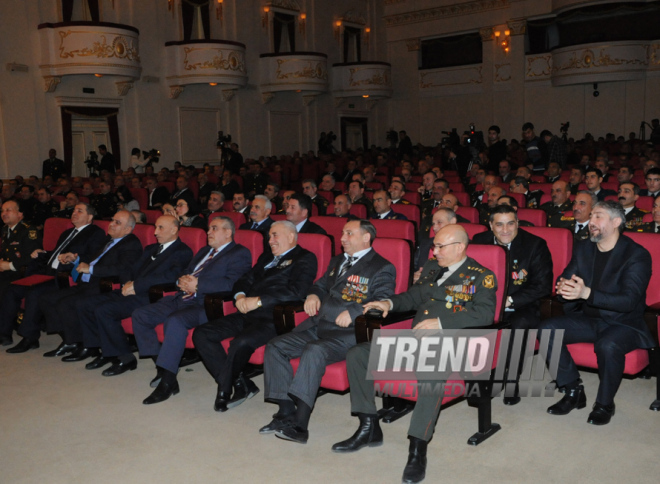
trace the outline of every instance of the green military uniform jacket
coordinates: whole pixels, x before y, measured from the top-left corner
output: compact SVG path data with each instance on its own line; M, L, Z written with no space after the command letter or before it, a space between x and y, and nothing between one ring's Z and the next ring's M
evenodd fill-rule
M444 329L458 329L492 324L495 317L497 280L492 272L482 266L473 259L468 257L464 263L440 286L435 283L440 269L436 259L430 259L424 266L418 282L411 286L407 292L391 297L394 312L417 311L413 321L413 327L423 320L439 317Z
M547 216L547 227L561 227L560 223L561 219L566 211L572 211L572 203L569 199L561 205L557 206L552 202L547 202L541 205L541 209L546 212Z
M38 230L33 226L21 221L8 233L9 227L5 225L2 229L2 243L0 247L0 259L11 262L18 273L32 261L30 256L33 251L42 247Z
M636 230L636 227L643 223L643 218L648 212L640 209L635 206L631 211L626 214L626 219L625 230L632 231Z

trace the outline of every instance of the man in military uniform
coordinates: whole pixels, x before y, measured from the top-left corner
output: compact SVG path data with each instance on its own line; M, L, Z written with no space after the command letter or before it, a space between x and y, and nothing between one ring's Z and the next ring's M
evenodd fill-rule
M373 210L372 202L364 195L364 185L359 181L352 181L348 186L348 195L351 200L351 204L363 204L366 208L367 214L367 218L371 217Z
M574 235L574 242L589 239L589 232L588 227L589 223L589 219L593 205L597 202L597 197L588 191L580 191L576 196L573 205L573 215L569 216L563 215L556 226L569 229Z
M34 218L38 202L36 198L34 198L34 187L30 185L23 185L20 189L19 196L18 200L21 207L21 211L24 215L24 218L27 223L34 224Z
M504 205L509 206L517 213L519 207L516 199L508 195L504 195L497 199L497 206L501 206ZM535 225L528 221L524 220L518 220L518 227L531 227ZM487 225L490 226L490 218Z
M423 175L422 180L422 185L418 188L418 192L419 192L421 196L421 200L424 201L431 199L432 195L433 183L437 177L435 173L431 172L428 172Z
M31 260L30 256L34 250L41 249L41 239L36 228L23 221L24 216L17 201L11 200L2 203L2 220L5 225L2 228L2 242L0 246L0 291L13 281L23 277L26 269Z
M547 183L554 183L560 179L561 175L561 165L557 162L553 161L548 164L547 177Z
M444 196L449 190L448 182L443 179L435 179L433 187L433 197L429 200L421 203L421 215L422 223L421 221L422 228L426 227L430 227L432 213L434 208L442 206L442 200ZM427 228L424 232L428 232Z
M65 199L60 202L60 210L55 213L55 217L60 218L66 218L70 219L73 213L75 207L79 202L79 197L75 191L70 191L65 194Z
M408 220L405 215L398 213L391 209L392 201L389 193L384 190L379 190L374 193L373 204L374 212L372 216L373 219L394 220Z
M479 209L480 224L488 226L491 212L497 207L497 203L500 197L506 196L506 192L503 188L498 185L494 185L487 193L487 203L482 203Z
M327 214L327 216L334 217L345 217L351 220L357 220L358 217L350 213L350 211L352 204L348 195L343 194L336 197L335 196L333 212L332 214Z
M263 194L268 182L266 175L262 173L262 164L254 160L249 166L249 173L244 178L244 189L249 196L252 197L257 194Z
M389 311L402 312L417 309L413 322L413 329L459 329L491 324L495 315L497 282L492 272L466 256L468 235L460 225L447 225L436 234L434 241L435 260L430 260L425 264L420 280L405 293L393 296L388 300L370 302L364 306L365 312L371 309L382 310L385 317ZM335 452L354 452L364 447L382 445L383 437L378 421L374 395L373 381L365 379L370 352L370 343L362 343L352 348L347 355L347 369L351 390L351 412L358 415L360 422L358 430L352 437L333 446ZM443 395L435 395L424 391L419 396L413 412L408 432L410 442L408 462L403 473L403 482L419 482L425 477L427 443L432 438L438 416Z
M517 175L510 183L510 193L520 193L524 195L526 203L526 208L530 208L534 209L539 208L541 198L544 193L540 190L529 191L529 181L523 177Z
M628 166L623 165L619 169L617 175L617 180L619 184L620 184L632 181L633 175L633 170Z
M317 208L319 216L326 216L327 210L329 203L326 198L321 196L317 193L318 189L315 181L311 179L303 180L302 185L303 193L311 198L312 202Z
M111 190L111 186L107 181L102 181L99 185L100 193L91 199L91 203L94 207L97 213L97 217L100 219L113 217L117 210L117 203L118 201L116 195Z
M474 244L491 245L499 245L507 248L509 252L508 269L511 279L508 286L505 318L511 322L512 329L532 329L537 328L540 322L540 300L544 297L551 295L553 280L553 267L551 255L545 241L541 238L523 230L519 230L517 212L512 206L500 205L492 211L490 218L490 231L477 234L473 237ZM516 405L520 400L516 389L516 394L504 397L505 405Z
M652 211L653 217L653 222L644 223L637 225L634 230L638 232L653 233L660 233L660 197L657 197L654 202Z
M38 230L43 230L46 219L57 216L55 215L59 210L59 205L55 201L51 199L51 194L46 188L40 188L37 193L38 201L35 210L35 214L33 220L33 225L35 225Z
M566 211L572 210L572 203L570 199L569 185L566 181L558 180L553 183L551 190L551 197L552 201L542 204L540 209L546 212L547 216L547 227L556 227Z
M603 181L603 177L602 173L599 169L595 168L589 168L586 172L585 178L585 182L587 189L591 192L597 197L598 201L604 201L606 196L613 196L617 194L612 190L600 188Z
M390 194L393 204L410 204L410 202L402 197L406 194L405 184L403 181L397 180L392 180L392 181L388 190Z
M643 216L649 212L640 209L635 206L636 203L639 198L640 187L634 182L628 182L620 184L618 191L618 198L624 210L626 219L625 224L625 230L634 230L639 225L643 223Z

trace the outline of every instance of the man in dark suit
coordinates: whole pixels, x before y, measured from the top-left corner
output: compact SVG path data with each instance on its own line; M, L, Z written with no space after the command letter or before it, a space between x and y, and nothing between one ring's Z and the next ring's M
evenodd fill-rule
M622 205L626 218L625 229L635 231L638 225L642 225L644 215L649 213L636 207L636 202L638 201L640 189L636 183L632 182L624 182L619 185L618 194L619 203Z
M222 213L224 210L223 206L225 201L224 196L221 191L212 191L208 199L205 209L201 212L205 219L208 221L213 214L218 213Z
M237 190L234 194L232 202L233 211L236 212L241 213L244 215L246 222L249 222L250 220L249 216L250 212L248 208L248 200L245 194L242 190Z
M434 237L430 237L430 231L427 236L419 241L419 245L415 251L414 266L416 270L413 276L413 283L417 282L417 281L421 275L424 266L429 259L434 243ZM436 212L432 216L432 226L434 234L438 233L440 229L447 225L459 223L456 214L451 208L444 206L438 208Z
M212 191L216 189L215 185L209 182L206 173L198 173L198 184L199 188L198 193L198 201L200 206L205 207L207 204L210 195Z
M177 199L183 198L188 204L190 206L196 205L196 204L192 190L189 187L189 182L185 176L178 176L176 182L176 189L172 195L170 203L176 204Z
M249 173L244 178L244 189L249 196L252 197L257 194L263 194L268 182L267 176L262 171L262 165L258 161L254 161L249 164Z
M327 210L329 204L328 200L324 197L317 194L318 190L316 182L312 179L307 179L302 182L303 193L309 196L313 204L317 206L319 216L326 216Z
M606 196L614 196L618 194L612 190L600 188L603 181L603 176L600 170L596 168L588 168L586 172L585 179L586 188L596 196L598 201L604 201Z
M553 268L551 254L544 239L518 228L517 212L512 206L499 205L491 212L489 224L491 231L476 234L472 239L475 244L504 246L509 252L508 272L511 278L508 285L507 298L505 309L505 319L511 322L512 329L536 329L540 322L540 300L552 294ZM515 405L521 401L516 389L515 394L504 397L504 404ZM522 362L518 371L522 370Z
M41 238L36 228L23 221L23 213L17 201L10 200L3 203L1 217L4 224L2 228L2 241L0 245L0 291L7 287L11 282L23 277L31 260L29 256L36 250L41 248Z
M115 164L115 159L113 154L107 151L107 146L103 144L98 146L99 153L102 157L100 163L99 171L106 171L114 175L116 169Z
M280 438L306 444L308 438L308 424L321 380L328 365L345 359L347 351L356 344L353 322L363 311L362 303L388 298L394 294L396 279L396 271L393 265L374 251L371 246L376 236L376 228L368 221L348 221L344 227L341 240L344 252L331 260L323 277L316 282L307 296L304 306L305 311L310 317L289 333L271 340L266 348L264 364L265 399L279 405L279 410L271 423L261 429L260 433L275 433ZM295 376L289 361L294 358L302 358Z
M556 376L557 386L565 388L565 396L556 404L548 408L548 414L563 415L586 406L586 398L576 365L565 345L582 342L593 342L597 358L600 381L596 400L587 422L596 425L606 425L615 413L614 398L623 376L626 353L638 348L649 348L656 346L644 321L646 291L651 275L652 261L648 251L622 234L625 223L625 217L621 205L614 201L597 202L592 211L589 226L591 240L574 245L571 261L557 282L556 292L564 304L565 315L549 319L543 322L541 329L564 330L561 352ZM553 354L553 337L547 355Z
M226 200L233 200L234 194L241 190L241 189L237 181L234 179L231 170L225 169L222 175L222 180L218 184L217 189L222 192Z
M334 217L341 217L346 218L349 220L357 220L358 217L350 213L350 211L352 204L348 195L342 194L335 197L334 202L333 214L328 214L325 216Z
M95 212L91 205L81 203L75 207L71 220L73 227L64 231L60 236L53 251L45 251L41 249L36 249L30 254L31 262L26 271L27 276L38 274L49 276L54 276L59 272L70 272L73 266L63 262L62 256L67 252L77 253L85 260L94 256L100 251L105 243L105 234L103 230L92 223ZM23 319L17 330L17 334L23 338L16 346L7 350L8 353L22 353L30 349L39 347L41 312L38 301L43 293L56 290L58 285L54 279L48 282L31 286L11 285L2 293L0 319L0 338L9 338L7 344L11 344L11 337L12 327L19 311L21 300L25 297L25 311Z
M122 319L130 317L135 309L149 304L149 289L154 285L172 283L192 259L193 251L178 238L179 220L170 215L163 215L156 220L154 234L158 242L146 247L141 257L132 268L130 279L119 289L87 298L77 304L77 312L82 325L83 343L85 348L101 348L102 354L86 365L86 369L98 369L112 362L112 366L103 372L103 376L115 376L137 367L137 361L133 355L121 323Z
M389 192L383 190L374 191L373 206L374 213L371 218L375 219L390 220L408 220L405 215L398 213L391 209L392 201Z
M272 209L272 202L264 195L256 195L250 207L249 213L250 221L243 224L238 228L241 230L254 230L261 233L266 241L268 240L268 235L270 228L274 221L269 216Z
M57 180L60 175L64 173L64 161L56 157L56 149L49 149L49 158L43 161L42 178L43 179L47 176L51 176L53 180Z
M101 181L99 185L100 193L91 197L90 202L94 207L97 213L98 218L101 219L109 218L113 216L117 210L118 200L117 196L112 192L112 188L109 182Z
M373 309L382 311L385 317L389 311L403 312L417 310L412 323L415 330L459 329L491 324L495 315L497 282L493 273L465 254L469 240L464 228L456 224L444 226L436 235L434 241L434 259L427 262L420 278L407 292L393 296L388 300L370 302L364 306L364 312ZM352 348L347 355L347 368L351 391L351 412L359 416L360 426L352 437L333 446L334 452L354 452L366 446L382 445L383 436L379 425L375 403L373 381L366 378L371 343L362 343ZM433 434L443 396L424 391L419 396L413 412L408 433L410 441L408 462L404 470L403 482L420 482L425 474L427 445Z
M645 175L645 180L646 188L640 191L640 196L651 196L655 198L660 195L660 168L655 167L648 170Z
M367 218L370 218L373 212L373 206L371 201L364 194L364 184L358 180L354 180L349 183L348 188L348 195L353 205L358 204L364 205L366 209L367 214Z
M569 189L571 194L574 195L578 194L580 184L584 182L585 179L586 167L582 165L578 165L571 168L570 176L569 181Z
M223 412L255 395L259 390L253 382L242 375L243 370L253 352L276 336L273 315L275 305L301 301L309 291L317 272L317 261L315 255L297 245L297 233L293 224L287 221L277 221L271 227L269 237L270 250L262 254L254 268L237 281L232 290L238 312L196 328L192 339L206 366L218 385L214 409ZM222 341L230 337L234 337L227 352L222 345ZM232 398L232 384L234 389Z
M150 384L156 388L152 394L143 401L144 405L162 402L180 391L176 376L185 347L188 330L208 321L204 306L205 294L217 292L228 292L239 278L251 268L251 255L248 249L234 242L235 226L222 217L217 217L211 222L208 232L208 246L200 249L178 280L179 291L176 295L164 297L156 303L136 309L132 314L134 333L141 356L156 357L157 374ZM166 336L161 346L154 327L162 323L164 324Z
M146 187L148 191L148 209L153 210L160 210L163 204L168 203L170 199L170 194L165 186L157 186L157 180L152 176L146 178Z
M42 187L37 192L38 202L35 209L35 215L33 221L33 225L39 230L43 230L46 219L54 217L59 210L59 204L51 199L51 194L47 189Z
M311 233L327 235L327 233L323 228L308 220L311 214L312 202L310 197L304 194L295 193L289 198L286 213L287 220L293 223L298 233Z
M39 300L41 312L45 315L47 331L63 333L64 346L46 354L45 356L58 356L64 351L71 351L72 355L64 356L62 360L67 362L80 361L92 356L97 356L98 351L84 348L82 341L82 331L76 307L78 303L91 296L101 294L100 281L104 278L118 278L120 283L126 282L133 266L143 253L140 241L132 232L136 223L134 216L128 211L119 211L113 217L108 229L108 236L102 249L91 255L86 254L84 259L80 253L68 252L60 256L63 263L73 263L75 268L74 278L78 285L57 290L43 294Z

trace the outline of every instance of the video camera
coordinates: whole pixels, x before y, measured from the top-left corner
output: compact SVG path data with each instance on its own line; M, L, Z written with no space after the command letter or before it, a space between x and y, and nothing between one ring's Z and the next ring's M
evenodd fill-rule
M91 171L92 171L100 166L98 159L98 154L94 151L90 151L88 156L87 158L84 162L90 170Z
M218 134L218 138L216 144L217 148L223 148L227 147L228 144L231 143L231 135L227 135L225 136L223 131L219 131Z
M158 163L159 161L160 155L160 151L156 149L152 149L149 151L142 151L143 156L146 161L148 159L150 163Z

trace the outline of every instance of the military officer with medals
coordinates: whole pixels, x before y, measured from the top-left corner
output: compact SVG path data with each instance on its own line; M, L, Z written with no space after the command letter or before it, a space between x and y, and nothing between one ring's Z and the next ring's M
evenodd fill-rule
M5 224L2 228L2 242L0 246L0 290L7 286L13 281L22 277L31 259L32 252L41 248L41 239L36 228L23 221L23 213L17 201L9 200L2 204L2 220Z
M385 317L389 311L403 312L413 309L417 311L413 321L413 329L459 329L491 324L495 315L497 282L493 273L465 254L469 241L465 229L453 223L442 228L434 238L434 259L428 261L425 265L420 278L407 292L393 296L389 300L369 302L363 306L365 312L371 309L382 310ZM354 452L364 447L382 445L383 435L378 422L374 393L373 381L365 379L370 353L370 343L363 343L352 348L347 355L347 368L351 391L351 411L360 418L359 428L352 437L333 446L334 452ZM408 461L403 474L403 482L419 482L425 477L427 444L433 435L443 395L435 395L425 392L420 394L413 411L408 433L410 441Z
M625 224L625 230L631 231L636 229L637 226L643 223L643 216L649 212L640 209L635 206L636 203L639 198L640 187L634 182L625 182L620 184L618 191L618 199L624 210L626 219Z
M557 227L559 222L566 211L572 210L572 203L570 199L570 192L568 182L562 180L558 180L553 183L551 190L551 201L541 205L540 209L546 212L547 216L547 227Z
M42 230L45 224L45 220L49 218L54 217L59 210L59 204L51 199L51 193L45 188L40 188L37 192L37 198L38 202L36 206L33 222L33 226L34 224L38 230Z
M588 227L589 223L589 219L593 205L597 202L597 197L588 191L580 191L577 194L573 203L573 216L563 215L560 219L556 226L569 229L574 235L574 242L585 240L590 238Z
M275 433L279 438L305 444L308 438L308 424L319 387L327 365L344 360L348 350L356 344L353 322L363 311L362 304L390 297L394 292L396 281L396 271L393 265L373 250L371 246L376 236L376 229L370 222L362 220L347 221L343 229L341 241L344 252L331 260L324 276L313 285L305 301L304 308L309 318L296 327L292 332L271 340L266 348L264 364L265 399L279 405L279 410L271 423L259 430L261 434ZM289 360L301 357L295 378Z
M660 196L655 199L653 206L652 212L653 216L653 222L643 223L636 226L635 231L639 232L652 233L660 233Z
M551 255L545 240L524 230L519 230L517 215L512 206L500 205L491 213L490 222L491 231L477 234L473 237L473 242L477 244L488 245L494 244L506 247L509 252L509 264L508 271L510 275L505 312L505 319L511 322L512 329L536 329L540 323L540 301L543 297L550 296L552 292L553 276L553 267ZM521 400L517 394L504 397L504 403L508 405L515 405Z
M516 176L510 183L510 193L519 193L524 195L526 203L526 208L530 208L534 209L539 208L541 198L544 193L540 190L529 191L529 181L525 178L521 176Z

